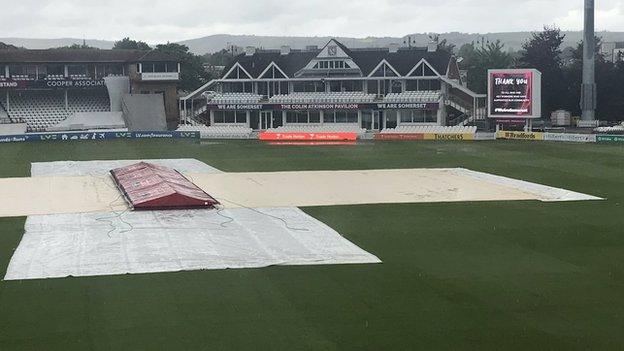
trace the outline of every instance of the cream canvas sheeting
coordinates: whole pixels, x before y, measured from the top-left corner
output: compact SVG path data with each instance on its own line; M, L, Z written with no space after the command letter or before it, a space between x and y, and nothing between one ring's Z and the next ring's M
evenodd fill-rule
M289 207L392 203L531 200L548 201L563 201L596 200L600 198L565 190L463 169L397 169L393 170L274 172L258 173L185 173L189 179L229 208L248 207ZM0 203L0 216L5 217L47 214L82 213L122 210L126 206L120 199L120 194L108 175L95 174L79 176L44 176L29 178L16 178L0 179L0 196L6 200Z

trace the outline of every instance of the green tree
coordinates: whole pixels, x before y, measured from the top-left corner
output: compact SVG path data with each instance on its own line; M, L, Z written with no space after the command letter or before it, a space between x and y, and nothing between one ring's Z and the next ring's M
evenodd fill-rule
M437 44L437 49L441 51L445 51L452 54L455 52L456 45L451 43L449 43L447 39L444 39L440 40L440 35L438 34L431 34L433 35L429 35L429 39L433 42Z
M85 49L94 50L98 50L98 48L87 45L86 42L81 43L83 44L79 44L75 43L71 45L67 46L60 47L57 49L61 49L78 50Z
M597 88L597 119L615 121L623 118L622 111L624 111L624 65L620 64L615 64L605 60L604 56L600 53L600 46L603 44L601 38L597 37L595 50L596 54L596 69L595 73ZM564 108L572 112L576 115L580 115L580 89L582 82L583 46L583 42L579 42L577 46L573 49L569 64L564 67L564 81L560 83L567 89L563 99Z
M513 59L511 55L504 50L504 45L499 40L495 42L490 42L477 46L474 44L466 44L461 47L459 51L459 55L463 60L460 65L464 69L468 70L468 87L472 90L479 93L486 93L487 89L487 71L490 69L509 68L513 63Z
M114 43L113 50L118 50L122 49L131 50L151 50L151 48L147 43L140 41L136 41L126 37L121 40Z
M549 118L552 111L559 109L565 106L565 94L569 92L568 87L564 84L565 80L562 62L563 64L561 46L565 37L558 28L544 27L543 31L534 34L523 45L523 51L519 61L520 66L526 68L533 68L539 70L542 74L542 117Z
M187 46L175 43L169 43L156 46L155 50L168 54L176 58L177 61L180 62L181 68L181 74L179 88L185 91L191 91L198 88L213 78L203 67L203 58L190 52Z
M206 63L216 66L229 66L234 63L235 57L230 51L224 49L222 50L211 54L209 53L204 55L203 57Z

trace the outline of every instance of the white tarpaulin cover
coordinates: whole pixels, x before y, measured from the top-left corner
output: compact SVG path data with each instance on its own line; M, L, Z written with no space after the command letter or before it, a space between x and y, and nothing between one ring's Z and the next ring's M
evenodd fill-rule
M100 213L29 216L26 222L24 236L9 265L5 280L13 280L136 273L169 272L188 270L265 267L275 265L300 265L380 263L379 259L354 245L329 227L296 208L244 209L225 210L221 212L205 210L129 212L119 216L112 213Z
M144 160L113 160L99 161L68 161L46 162L37 162L31 164L31 177L53 177L100 176L109 176L110 169L120 168L141 162L148 162L175 169L183 173L222 173L221 171L198 160L194 159L160 159L156 160L150 159Z
M255 268L276 265L300 265L380 263L379 259L356 246L331 228L296 208L233 209L220 211L210 210L133 212L105 212L28 216L24 236L9 265L5 280L13 280L160 272L191 270L237 268ZM171 167L185 173L220 173L220 171L199 161L189 159L185 160L137 160L33 163L31 169L33 177L67 176L105 176L110 169L145 161Z

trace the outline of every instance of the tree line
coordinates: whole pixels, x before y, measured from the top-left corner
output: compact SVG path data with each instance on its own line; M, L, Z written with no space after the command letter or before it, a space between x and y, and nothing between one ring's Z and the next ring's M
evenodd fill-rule
M487 70L505 68L534 68L542 72L542 116L548 118L551 112L560 109L569 110L573 115L580 116L580 94L582 81L583 43L579 42L575 48L567 47L562 49L562 44L565 37L558 28L550 27L545 27L543 31L535 33L523 45L521 51L513 52L505 50L504 44L499 41L491 42L484 41L463 45L457 52L457 56L463 58L460 67L468 71L467 85L471 90L481 93L487 93ZM600 52L601 39L596 37L596 49L597 119L609 121L615 121L624 119L624 62L608 62ZM455 51L452 46L446 50Z
M472 90L481 93L487 93L487 70L505 68L534 68L542 72L542 116L547 118L551 112L560 109L571 111L573 115L580 115L580 93L582 74L582 41L574 48L569 47L561 48L565 35L557 28L545 27L543 31L535 33L523 45L520 51L508 51L500 41L491 42L484 40L463 45L458 51L453 44L436 36L429 38L438 43L439 49L451 52L462 58L460 67L468 72L467 86ZM209 81L218 78L218 71L206 70L203 65L228 66L234 61L234 55L227 50L205 55L197 55L191 52L187 46L175 43L160 44L153 47L144 42L125 38L114 43L113 50L131 49L136 50L155 50L168 53L177 59L181 64L182 71L179 86L182 91L192 91ZM597 115L599 119L612 121L624 119L624 62L613 63L606 60L600 53L601 40L597 37L596 48ZM65 49L96 49L83 43L65 47ZM8 45L0 46L4 49L18 49Z

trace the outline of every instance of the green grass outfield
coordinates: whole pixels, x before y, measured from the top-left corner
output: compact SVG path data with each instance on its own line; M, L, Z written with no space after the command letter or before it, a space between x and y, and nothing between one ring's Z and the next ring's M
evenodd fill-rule
M352 146L312 147L268 146L256 141L199 142L158 140L13 144L0 146L0 177L28 176L31 161L154 158L196 158L225 171L259 171L437 167L465 167L606 197L607 201L570 203L508 202L347 206L304 209L308 213L343 233L348 239L385 261L378 265L282 267L244 270L205 271L12 282L0 281L0 350L464 350L622 350L624 343L624 146L502 141L461 143L449 142L373 142ZM4 272L23 232L24 218L0 219L0 277Z

